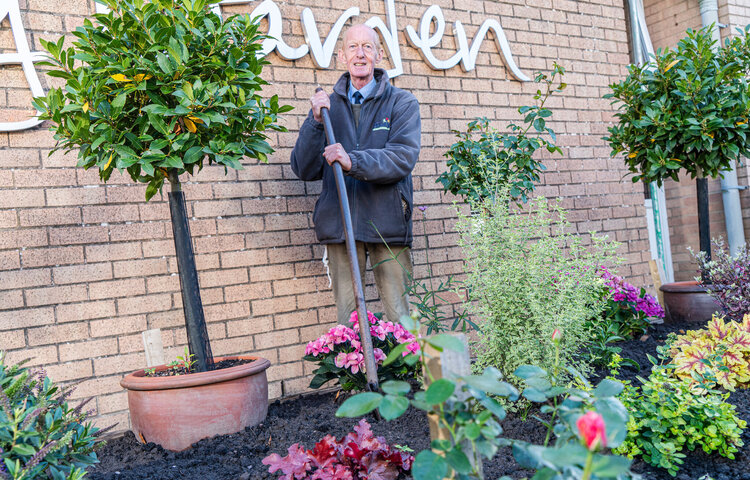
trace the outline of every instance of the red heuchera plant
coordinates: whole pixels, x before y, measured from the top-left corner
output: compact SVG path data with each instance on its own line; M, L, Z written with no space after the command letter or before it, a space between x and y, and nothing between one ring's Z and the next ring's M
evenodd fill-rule
M357 479L380 480L395 480L401 473L409 471L414 460L413 456L389 446L383 437L374 436L367 421L362 419L352 432L348 434L340 441L328 434L316 444L312 450L307 450L298 444L291 445L288 449L288 456L282 457L275 453L263 459L262 463L269 466L269 474L280 470L283 474L278 480L308 479L313 480L353 480Z

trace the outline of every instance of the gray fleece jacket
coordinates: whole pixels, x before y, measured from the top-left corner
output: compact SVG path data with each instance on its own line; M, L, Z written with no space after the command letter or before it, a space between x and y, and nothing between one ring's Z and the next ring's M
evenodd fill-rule
M379 243L382 236L389 245L412 245L412 227L413 189L411 173L419 156L421 127L418 101L413 95L391 85L385 71L377 68L374 75L377 85L373 94L363 101L357 129L347 94L350 78L348 73L344 74L335 85L330 96L330 116L336 141L342 145L351 158L352 166L349 172L344 172L354 231L355 241ZM333 170L322 156L326 143L323 124L315 121L311 110L300 129L297 141L291 155L291 168L299 178L306 181L322 180L322 190L314 210L313 219L318 240L322 243L344 243L344 234Z

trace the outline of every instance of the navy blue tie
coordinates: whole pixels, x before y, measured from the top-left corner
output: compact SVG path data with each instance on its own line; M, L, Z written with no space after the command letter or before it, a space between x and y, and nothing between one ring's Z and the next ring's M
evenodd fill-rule
M354 92L353 97L353 103L357 105L361 104L363 100L363 97L361 93L359 92Z

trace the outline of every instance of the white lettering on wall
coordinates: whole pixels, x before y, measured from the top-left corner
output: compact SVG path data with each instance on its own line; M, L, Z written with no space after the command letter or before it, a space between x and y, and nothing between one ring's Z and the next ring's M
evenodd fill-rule
M407 38L431 67L437 70L449 69L460 63L465 73L474 69L479 49L488 32L492 30L495 41L505 64L514 78L525 82L531 80L517 67L501 24L495 19L486 19L476 33L470 47L461 21L454 22L453 34L458 46L457 52L447 59L441 61L431 51L441 43L445 30L445 20L440 6L434 5L426 9L419 23L419 33L411 26L406 27ZM280 8L273 0L262 0L249 15L267 19L269 38L264 39L260 55L265 56L274 51L284 60L295 60L310 54L314 63L320 68L329 69L336 45L347 20L360 15L359 7L351 7L341 14L334 24L325 40L321 40L319 30L312 10L308 7L302 10L300 19L306 42L296 47L288 45L283 38L283 20ZM33 63L45 59L45 54L41 52L31 52L27 41L20 14L19 0L0 0L0 22L9 16L11 28L16 45L17 53L0 54L0 64L21 64L33 96L45 95ZM386 21L374 15L364 23L378 31L383 40L383 45L388 54L392 67L388 72L390 79L401 75L403 70L394 0L385 0ZM42 122L35 116L25 121L0 123L0 132L32 128ZM221 14L221 6L253 3L258 0L224 0L213 6L214 13ZM95 3L96 13L109 12L103 4ZM434 33L429 33L434 22L435 28Z
M40 96L45 95L33 62L44 60L45 56L40 52L31 52L23 26L18 2L13 2L6 0L0 3L0 24L7 16L9 20L16 48L16 53L8 53L0 54L0 65L21 65L29 87L33 96ZM31 128L41 123L36 115L26 120L13 122L0 122L0 132L24 130Z
M451 68L460 62L463 70L467 72L475 68L479 47L490 29L493 31L495 41L501 53L506 66L517 80L526 82L532 80L519 69L514 60L506 37L502 27L499 22L493 19L486 19L476 33L471 46L468 46L466 33L460 21L455 21L453 33L458 45L458 52L446 60L438 60L430 49L440 44L445 30L445 22L442 10L439 5L433 5L425 11L420 21L418 34L411 25L406 27L407 37L412 45L419 50L426 62L435 69L447 69ZM430 36L430 27L435 22L435 32Z

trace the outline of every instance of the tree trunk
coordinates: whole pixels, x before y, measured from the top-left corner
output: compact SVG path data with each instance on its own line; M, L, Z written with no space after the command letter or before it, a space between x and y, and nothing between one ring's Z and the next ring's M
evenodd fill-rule
M170 170L168 179L172 188L168 195L172 222L173 234L178 265L178 270L189 348L195 362L195 371L204 372L213 364L213 358L207 331L200 293L196 267L184 196L176 170Z
M710 235L709 212L708 181L707 177L699 177L696 181L698 208L698 216L700 247L700 251L705 252L707 260L711 260L711 246ZM702 283L706 283L705 275Z

